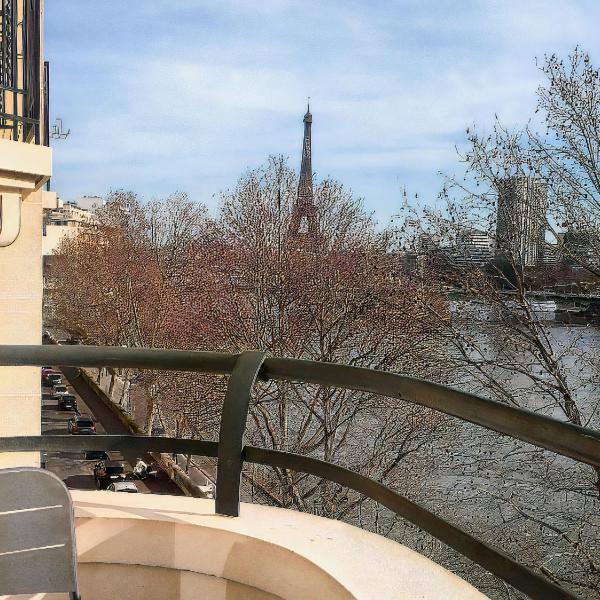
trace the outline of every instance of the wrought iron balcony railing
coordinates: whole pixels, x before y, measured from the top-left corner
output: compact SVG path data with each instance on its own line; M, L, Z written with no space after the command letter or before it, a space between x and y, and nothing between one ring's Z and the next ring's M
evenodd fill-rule
M113 435L100 435L83 438L63 435L31 436L0 438L0 452L39 451L113 450L139 452L173 452L218 458L218 471L215 507L217 513L232 516L239 515L240 481L243 463L248 462L310 474L349 487L380 503L483 567L517 589L533 598L576 598L573 594L548 578L517 562L512 558L381 484L350 470L307 456L244 445L243 439L251 393L257 379L302 382L367 392L395 398L431 408L593 466L600 466L600 433L534 413L426 381L395 374L335 364L271 357L262 352L252 351L237 355L207 352L74 346L0 346L0 366L41 366L47 364L76 367L108 367L186 371L230 375L221 416L219 442L173 438Z
M40 0L0 0L0 138L31 143L49 145L47 137L48 101L48 63L41 64L41 13ZM45 104L43 114L41 103ZM42 140L40 129L44 131ZM41 81L43 75L43 86Z

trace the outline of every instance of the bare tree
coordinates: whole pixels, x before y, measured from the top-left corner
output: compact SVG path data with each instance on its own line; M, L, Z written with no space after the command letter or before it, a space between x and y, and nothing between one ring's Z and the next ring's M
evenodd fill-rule
M588 53L578 48L564 60L555 55L546 56L540 66L541 70L546 77L546 83L538 88L538 110L543 115L546 128L544 135L538 134L531 126L527 130L527 152L529 160L535 169L543 173L549 190L550 210L549 227L565 255L594 274L600 276L600 117L600 82L598 69L593 66ZM560 235L565 228L570 235Z
M202 312L193 313L189 310L194 286L191 282L197 265L189 248L204 235L207 219L204 206L190 202L184 194L175 194L165 200L142 204L133 192L118 191L109 195L105 206L97 212L96 223L82 229L78 236L64 239L53 266L53 299L55 323L77 334L87 343L135 347L195 347L203 341L206 320ZM151 393L143 410L147 428L153 423L156 404ZM123 373L124 389L128 389L131 378L139 378L139 373L129 370ZM144 384L150 389L154 378L149 374L144 377Z
M400 273L395 255L389 252L391 240L388 230L378 231L359 201L338 183L326 179L314 188L319 235L290 239L289 231L298 180L282 158L273 158L266 167L246 173L232 192L223 194L220 217L215 225L214 255L206 260L215 288L211 312L218 324L219 346L233 352L256 348L278 355L422 374L435 367L426 357L426 345L433 328L419 304L432 303L442 313L446 304L423 282L415 282ZM251 442L266 447L304 453L342 464L393 485L408 486L410 478L405 475L410 456L418 450L445 421L423 410L359 393L322 387L271 382L260 386L252 403L248 435ZM287 470L266 471L248 470L248 477L280 505L322 511L332 516L355 517L361 499L334 484L326 484Z
M547 127L547 135L536 134L533 121L520 131L510 131L497 121L490 135L467 129L468 149L459 156L465 170L461 176L447 177L437 208L406 205L397 231L401 245L421 254L419 277L446 287L454 298L451 320L430 307L430 314L442 330L439 341L454 372L453 384L512 405L539 411L575 424L598 428L600 419L597 396L598 344L590 329L558 326L533 292L548 283L546 270L539 259L532 261L526 246L518 241L531 234L531 220L539 220L547 236L539 241L548 249L586 269L592 282L598 274L596 244L600 214L598 207L598 121L600 110L598 75L587 55L577 49L565 64L555 56L546 57L541 67L548 81L538 89L539 113ZM458 437L463 439L463 453L449 453L449 462L459 475L457 487L435 486L430 501L457 518L468 509L471 527L482 537L502 542L519 556L551 577L589 597L600 597L600 582L596 556L600 533L596 516L600 507L600 470L550 456L521 443L494 440L493 436L465 426ZM500 223L506 185L528 184L525 209L508 228ZM474 233L495 243L495 258L485 263L474 261L460 241ZM569 244L569 234L584 234L585 244ZM484 441L490 444L489 454L481 449ZM504 595L499 587L493 594Z
M437 368L426 345L435 328L421 305L430 304L443 314L446 305L429 285L403 275L391 250L391 234L385 228L378 230L360 202L335 181L325 180L315 188L319 238L290 239L291 211L296 200L297 178L281 157L275 157L265 167L246 173L232 192L224 193L218 219L209 223L202 208L193 206L182 195L144 205L132 193L116 192L98 215L98 224L75 239L65 241L58 257L61 297L56 299L60 323L80 331L87 342L144 347L212 348L233 352L258 348L274 354L422 374ZM393 485L409 490L418 479L416 467L423 459L418 452L445 423L444 419L426 410L365 394L319 387L272 383L260 386L252 404L249 432L250 441L269 447L305 453L343 464ZM174 436L216 437L224 380L192 374L130 373L145 392L145 401L136 413L148 433L157 419ZM252 490L280 505L322 511L333 516L355 518L362 499L335 485L323 483L286 470L271 472L247 471ZM416 469L408 476L411 460Z

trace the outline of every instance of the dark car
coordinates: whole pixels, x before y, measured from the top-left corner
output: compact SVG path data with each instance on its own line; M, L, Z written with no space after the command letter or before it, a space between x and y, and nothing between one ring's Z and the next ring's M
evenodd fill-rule
M94 468L94 476L96 483L97 489L106 489L110 484L125 480L127 476L124 463L120 461L110 460L105 460L97 463Z
M85 460L89 460L104 461L109 460L109 456L107 452L100 450L86 450L84 456Z
M83 343L83 341L80 337L74 336L71 337L57 340L56 344L61 345L79 345Z
M82 414L74 417L68 421L68 429L69 433L76 435L86 435L95 434L96 432L94 421L89 415Z
M77 399L74 395L70 394L61 394L54 397L57 402L59 410L68 410L77 412Z

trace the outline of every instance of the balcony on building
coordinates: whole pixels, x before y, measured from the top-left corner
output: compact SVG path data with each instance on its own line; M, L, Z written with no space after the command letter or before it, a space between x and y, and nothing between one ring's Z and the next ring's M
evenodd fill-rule
M289 469L332 481L362 493L431 534L533 598L574 598L568 591L499 550L493 548L382 485L343 468L309 457L242 444L250 395L257 379L302 382L354 389L400 398L427 406L589 464L600 463L600 433L445 387L389 373L301 360L270 357L259 351L234 355L218 353L75 346L0 346L0 364L18 368L48 364L77 367L108 366L115 368L172 369L230 376L223 404L219 441L121 435L70 436L64 435L0 437L0 456L38 451L72 451L93 450L190 454L218 458L216 500L193 497L72 490L80 587L83 600L100 600L124 597L135 600L218 599L421 599L482 598L486 597L461 578L400 543L340 521L278 507L240 502L240 474L244 463ZM60 595L34 596L57 600Z

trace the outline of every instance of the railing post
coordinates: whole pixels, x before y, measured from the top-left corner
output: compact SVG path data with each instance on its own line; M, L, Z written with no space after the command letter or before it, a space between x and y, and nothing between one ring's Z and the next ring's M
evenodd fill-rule
M239 355L229 379L221 417L218 456L215 509L217 513L230 516L239 516L241 470L243 463L242 451L244 443L243 439L245 431L251 392L267 353L256 351L247 351Z

